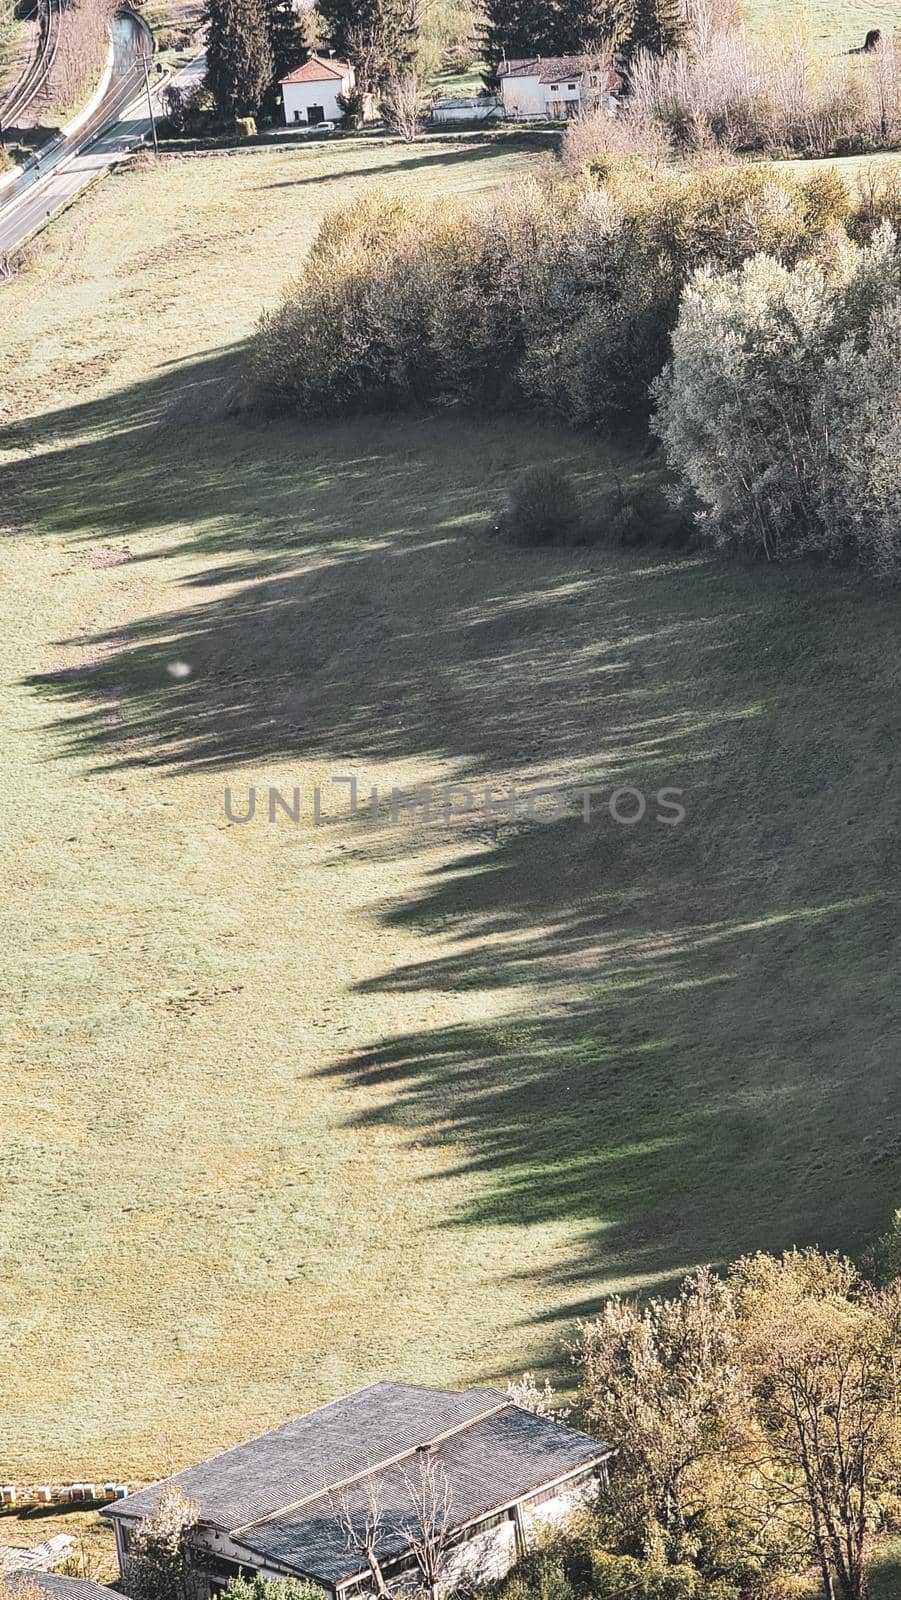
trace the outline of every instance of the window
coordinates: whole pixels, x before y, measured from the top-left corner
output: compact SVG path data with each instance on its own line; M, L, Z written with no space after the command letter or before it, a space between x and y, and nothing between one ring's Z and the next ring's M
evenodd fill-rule
M570 91L576 91L576 83L569 83L566 88Z
M553 82L550 86L552 92L555 92L559 90L559 84Z
M597 74L591 74L590 76L589 83L591 88L598 88L598 78Z

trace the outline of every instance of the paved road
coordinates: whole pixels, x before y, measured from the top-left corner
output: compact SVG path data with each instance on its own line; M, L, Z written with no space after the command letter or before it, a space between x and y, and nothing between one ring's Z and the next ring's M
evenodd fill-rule
M70 139L53 141L37 167L24 172L0 205L0 255L8 254L57 213L103 169L124 157L149 135L150 125L141 57L149 42L145 30L129 16L117 16L113 24L114 66L109 89L97 111ZM173 82L186 89L202 79L206 62L201 56L177 74ZM159 91L154 91L154 109L160 113Z

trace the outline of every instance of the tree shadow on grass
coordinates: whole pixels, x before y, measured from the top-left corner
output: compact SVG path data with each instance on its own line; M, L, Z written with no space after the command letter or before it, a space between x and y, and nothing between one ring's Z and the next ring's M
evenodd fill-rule
M393 175L405 172L425 173L432 168L437 169L458 165L472 166L474 162L492 161L500 157L505 158L514 153L533 153L537 157L545 150L553 147L558 136L550 135L547 140L503 140L482 144L470 144L460 147L433 149L422 149L406 157L359 169L355 176L369 178L384 174ZM281 180L264 186L271 189L292 188L305 185L344 184L348 176L347 172L321 173Z
M34 463L20 463L20 491L48 527L80 539L161 530L162 549L143 548L140 560L196 559L191 604L91 637L85 668L31 678L31 687L60 709L60 749L103 766L213 771L255 781L254 762L326 762L366 780L367 764L444 771L461 783L630 784L648 797L648 813L634 827L615 824L600 802L587 825L575 811L550 822L469 815L445 828L446 859L434 866L434 829L347 826L344 845L363 859L410 854L410 896L371 908L381 925L417 927L427 952L417 965L386 970L363 988L381 996L430 993L456 1020L381 1038L328 1071L360 1092L359 1124L387 1120L448 1152L443 1177L466 1176L466 1196L447 1226L503 1229L510 1241L510 1272L541 1283L536 1319L547 1330L592 1307L610 1286L663 1283L692 1263L808 1240L855 1249L884 1224L896 1200L901 1123L897 1092L898 851L893 820L899 729L895 599L812 573L755 573L652 553L510 550L486 538L484 511L512 471L539 453L587 473L602 450L529 425L425 419L304 430L298 424L187 420L197 397L220 384L231 357L216 355L175 377L183 399L163 401L166 377L112 402L57 417L57 466L74 465L77 491L42 499ZM653 794L664 785L684 791L685 821L675 828L656 821ZM174 657L192 665L189 681L174 687L164 669ZM518 1244L537 1235L556 1241L520 1259ZM391 1087L387 1105L365 1091Z

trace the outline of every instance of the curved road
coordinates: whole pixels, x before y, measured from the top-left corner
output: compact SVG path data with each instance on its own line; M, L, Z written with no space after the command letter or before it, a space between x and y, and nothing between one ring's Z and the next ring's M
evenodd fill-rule
M57 213L102 170L127 155L149 135L150 126L142 61L143 53L150 53L149 32L130 15L121 14L113 19L113 72L108 89L99 107L69 140L59 136L44 147L40 161L22 174L0 203L0 256L9 254ZM170 80L185 89L202 80L206 62L201 56ZM159 88L153 91L154 111L160 115Z

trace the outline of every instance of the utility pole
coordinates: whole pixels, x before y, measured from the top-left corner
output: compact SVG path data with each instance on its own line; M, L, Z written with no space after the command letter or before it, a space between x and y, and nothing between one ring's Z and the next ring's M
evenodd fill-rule
M142 62L153 143L154 153L158 155L158 143L154 112L148 72L148 56L142 52Z

